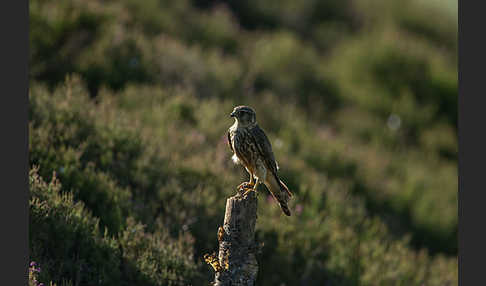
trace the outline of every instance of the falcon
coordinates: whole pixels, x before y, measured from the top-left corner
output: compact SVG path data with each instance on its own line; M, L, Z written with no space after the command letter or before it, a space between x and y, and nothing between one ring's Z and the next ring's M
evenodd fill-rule
M267 188L279 204L282 210L287 216L291 215L290 211L287 204L292 194L284 183L279 178L277 173L278 165L275 159L270 142L264 132L258 125L256 121L256 114L254 110L247 106L236 106L233 110L230 116L235 118L235 122L229 129L227 135L228 143L233 154L232 158L235 163L243 165L250 176L250 180L241 184L237 189L247 189L244 194L245 195L250 191L256 191L259 184L263 183Z

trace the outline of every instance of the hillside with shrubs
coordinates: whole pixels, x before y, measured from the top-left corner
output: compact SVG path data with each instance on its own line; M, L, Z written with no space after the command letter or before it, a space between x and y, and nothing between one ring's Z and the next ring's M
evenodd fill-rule
M203 255L217 248L216 231L223 221L226 198L236 193L236 186L249 178L247 172L232 162L225 132L233 122L229 115L235 105L249 105L255 109L258 123L268 135L280 167L279 174L295 195L289 204L293 216L285 217L264 186L260 186L256 239L265 245L257 256L259 267L257 285L457 285L457 3L452 1L306 0L301 1L109 0L30 0L29 114L30 258L43 268L36 277L40 282L65 285L209 285L215 272L203 261Z

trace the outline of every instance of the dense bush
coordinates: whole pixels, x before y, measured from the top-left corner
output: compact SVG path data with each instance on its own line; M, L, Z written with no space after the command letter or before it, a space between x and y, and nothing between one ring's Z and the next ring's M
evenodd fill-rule
M30 191L30 255L32 260L39 261L42 265L42 271L39 278L43 281L70 281L76 284L117 285L131 285L141 283L153 285L186 285L194 276L195 266L190 258L192 239L187 236L176 241L171 239L166 232L146 233L141 224L136 224L131 218L127 218L127 227L116 237L109 235L107 231L99 230L99 219L91 215L82 202L74 202L72 193L63 191L58 179L54 175L48 184L39 176L37 168L32 168L29 175Z
M403 5L379 0L278 2L192 1L48 1L30 1L30 79L29 157L31 168L31 260L44 265L38 279L64 285L75 284L132 285L207 285L214 273L202 262L202 255L217 248L216 231L223 219L225 198L235 192L234 187L247 177L246 172L231 162L225 132L232 123L228 115L234 105L247 104L255 108L259 124L266 130L281 168L281 177L296 195L289 205L294 215L286 219L263 186L260 190L257 239L265 245L259 257L258 285L444 285L457 283L457 122L456 25L451 14L440 7L414 0ZM442 19L439 25L431 25L427 15ZM50 178L55 171L57 178L46 184L41 178Z

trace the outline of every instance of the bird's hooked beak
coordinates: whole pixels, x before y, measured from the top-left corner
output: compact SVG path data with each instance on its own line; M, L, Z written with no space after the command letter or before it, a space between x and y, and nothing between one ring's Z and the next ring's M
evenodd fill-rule
M230 115L230 117L235 117L236 115L235 111L233 111Z

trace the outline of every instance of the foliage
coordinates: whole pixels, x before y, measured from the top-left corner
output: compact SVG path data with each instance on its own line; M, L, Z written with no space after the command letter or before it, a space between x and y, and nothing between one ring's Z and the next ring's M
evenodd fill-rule
M61 282L61 286L71 283L77 284L116 285L131 285L139 283L148 283L152 285L183 285L194 276L194 265L185 252L190 251L190 240L184 239L177 241L170 238L167 233L157 232L152 234L146 233L140 225L134 225L132 220L128 219L127 228L116 238L99 229L99 219L91 215L82 202L74 202L72 192L63 192L58 179L54 175L48 184L39 176L37 167L30 170L29 178L31 195L30 202L30 245L31 257L42 264L43 272L37 271L41 280ZM128 243L127 236L134 236ZM163 250L159 249L161 244L166 246ZM152 255L157 255L155 260ZM129 271L123 271L126 267Z
M440 285L457 283L457 22L444 7L418 0L402 3L374 0L344 1L187 1L55 1L30 1L30 95L29 150L31 170L31 259L44 265L38 279L55 283L146 285L206 285L213 275L201 256L217 247L216 231L223 219L225 199L247 175L242 168L231 163L225 132L232 123L228 115L234 105L247 104L256 109L258 122L268 134L280 166L280 174L295 195L289 204L294 216L286 219L263 186L260 191L257 237L265 245L259 257L259 285ZM55 171L57 178L46 184L40 177L50 178ZM431 15L442 20L436 25L430 22Z

